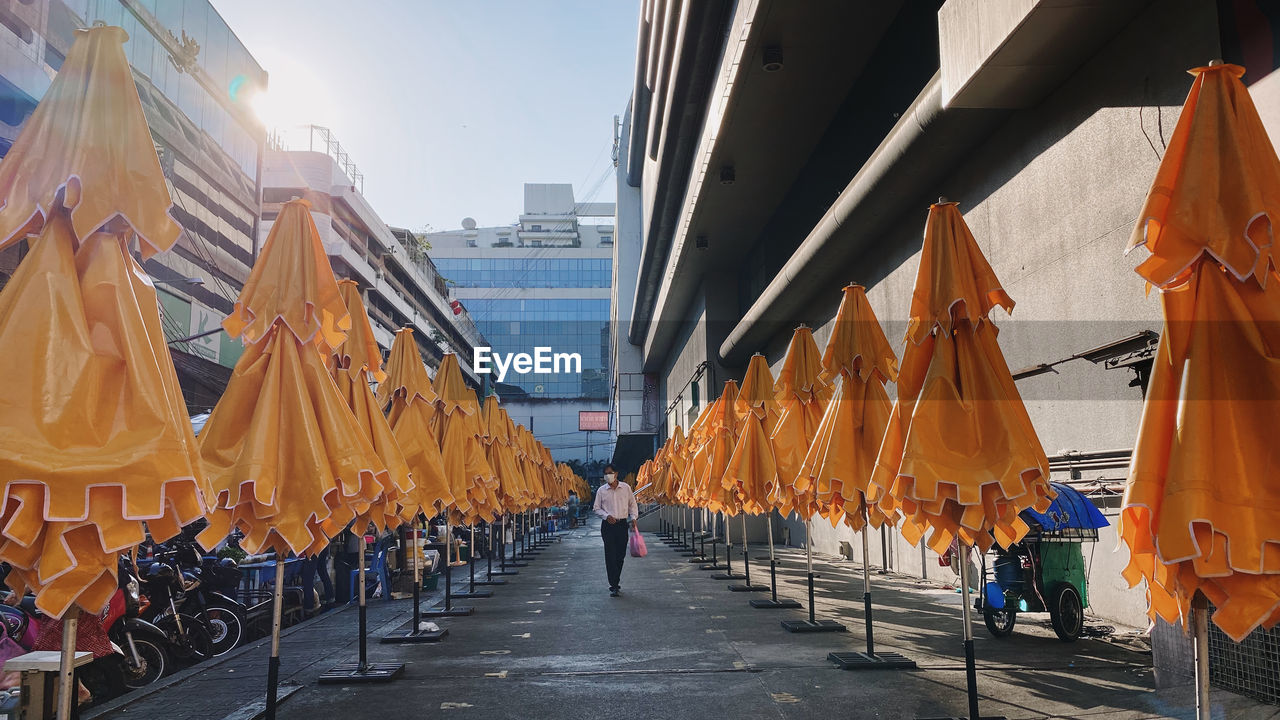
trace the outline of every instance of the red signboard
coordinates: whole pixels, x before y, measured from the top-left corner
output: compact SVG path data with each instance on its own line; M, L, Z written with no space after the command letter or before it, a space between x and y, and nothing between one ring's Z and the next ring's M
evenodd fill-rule
M610 428L610 411L579 411L579 431L608 431Z

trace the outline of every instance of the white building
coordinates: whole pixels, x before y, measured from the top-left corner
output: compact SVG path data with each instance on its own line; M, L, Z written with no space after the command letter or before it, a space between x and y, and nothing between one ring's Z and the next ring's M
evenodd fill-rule
M428 367L435 369L446 352L455 352L463 359L470 359L472 347L486 342L467 312L454 313L447 285L427 255L417 235L405 229L392 228L382 221L361 193L363 178L326 128L310 126L287 147L320 147L316 150L283 149L277 141L264 158L261 241L265 241L282 204L298 196L312 203L311 212L336 275L358 281L379 345L386 351L400 327L411 327ZM471 383L479 384L467 361L460 364Z

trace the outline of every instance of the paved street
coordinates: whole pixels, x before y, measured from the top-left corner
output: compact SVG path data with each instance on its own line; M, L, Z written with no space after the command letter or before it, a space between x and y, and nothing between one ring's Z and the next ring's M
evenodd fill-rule
M475 615L441 622L451 633L441 644L409 646L370 645L372 659L405 661L405 676L389 685L320 686L314 681L329 666L355 658L355 612L346 609L297 627L283 639L283 678L304 686L281 706L281 719L427 717L474 718L643 717L912 718L965 712L958 598L955 592L900 576L875 576L878 649L900 652L919 662L920 670L860 673L837 670L825 660L829 651L863 649L859 567L838 557L819 559L818 615L847 622L848 633L791 635L777 621L805 616L801 610L752 610L747 600L764 595L735 593L649 534L650 557L626 560L622 598L608 597L597 529L570 530L488 599L465 601L476 609ZM1190 688L1154 692L1150 658L1140 644L1091 640L1064 645L1030 617L1009 639L993 640L981 626L975 629L984 714L1020 718L1192 718ZM97 715L106 718L184 718L218 720L261 696L266 668L266 644L259 644L138 700ZM1216 718L1280 718L1280 710L1219 691L1214 694ZM373 602L369 624L373 635L385 634L406 621L411 606L405 601ZM803 600L803 555L795 548L782 551L781 595Z

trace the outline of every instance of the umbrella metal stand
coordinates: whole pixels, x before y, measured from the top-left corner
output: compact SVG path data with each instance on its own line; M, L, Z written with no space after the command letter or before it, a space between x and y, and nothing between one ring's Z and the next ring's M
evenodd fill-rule
M470 527L469 562L469 587L467 592L459 593L453 593L452 596L458 598L471 599L476 598L480 599L492 597L492 591L477 591L475 587L477 583L475 579L476 552L474 523Z
M419 559L421 548L415 531L415 536L413 540L413 612L412 623L408 633L383 636L379 641L383 643L414 643L437 642L443 639L448 633L448 629L430 630L420 630L422 616L420 602L422 580Z
M972 607L969 584L969 563L970 546L964 543L959 543L960 578L962 589L962 614L964 626L964 643L967 693L969 720L1004 720L1003 716L983 716L979 715L975 659L972 629ZM932 718L928 720L954 720L951 718Z
M697 515L692 508L687 508L689 529L688 536L688 542L684 543L680 549L680 555L688 557L697 557L699 554L696 548L697 536Z
M692 555L688 562L692 564L706 563L708 560L705 553L706 545L706 539L710 534L707 529L707 510L704 508L702 512L701 522L699 524L700 530L697 534L699 547Z
M745 512L742 516L743 542L743 548L742 552L744 571L744 584L738 585L730 585L729 590L735 592L763 592L769 589L767 586L751 584L750 576L749 547L747 531L746 517Z
M359 656L357 663L345 663L334 667L317 678L320 684L385 682L391 681L403 673L405 667L403 663L369 663L367 656L367 590L365 557L366 547L365 534L360 532L357 575L359 584L358 600ZM383 588L383 592L389 594L390 588Z
M504 570L508 564L513 567L525 567L528 563L517 561L517 539L519 524L516 516L514 514L511 516L512 522L512 541L510 562L503 565ZM518 571L511 571L506 574L518 574ZM505 533L505 519L504 521L504 535Z
M712 556L710 564L700 565L699 570L711 571L723 569L718 560L718 546L720 542L717 532L716 514L710 514Z
M758 609L793 609L802 607L797 601L787 599L779 600L777 596L776 562L772 529L772 512L766 515L769 548L770 578L770 585L771 599L756 599L749 601L752 607Z
M502 517L499 538L497 544L497 550L500 561L500 569L497 571L490 571L491 582L494 575L501 576L517 575L520 571L507 569L508 564L505 551L505 539L507 524L507 516L505 513ZM513 549L512 560L514 564L514 547ZM505 581L493 581L496 585L498 582L505 583Z
M855 652L833 652L828 654L828 660L833 662L842 669L852 670L869 669L910 669L916 667L916 663L903 655L891 652L876 655L873 634L871 590L869 563L869 534L865 521L861 531L862 541L864 593L864 612L867 649L865 653Z
M731 539L731 526L730 519L722 511L721 513L723 526L725 531L726 557L726 561L725 572L711 576L712 579L721 580L731 580L741 578L742 576L735 574L732 569L731 558L733 546Z
M806 518L805 529L806 552L807 558L807 572L809 615L808 619L799 621L789 620L781 622L781 626L789 632L843 632L847 630L846 626L833 620L816 620L815 615L815 578L818 577L813 571L811 533L811 518Z
M486 521L486 531L488 542L488 546L486 554L487 568L487 574L485 580L475 582L476 585L487 586L492 586L505 585L507 581L500 579L495 579L495 575L505 575L505 572L495 572L493 568L493 557L495 550L495 546L494 537L492 531L492 520ZM502 545L498 544L498 550L500 551Z
M444 540L446 553L445 562L445 594L444 607L421 612L422 617L428 618L470 616L473 612L473 607L453 607L452 602L453 595L451 585L452 571L452 560L450 556L450 548L452 544L451 525L446 513L445 528L446 532Z

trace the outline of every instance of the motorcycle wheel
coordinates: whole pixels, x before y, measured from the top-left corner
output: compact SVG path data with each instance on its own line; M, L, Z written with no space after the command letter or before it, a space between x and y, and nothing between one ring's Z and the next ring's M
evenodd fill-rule
M182 632L179 632L177 622L171 614L156 623L164 631L170 640L169 654L175 661L185 664L194 664L212 656L212 640L209 630L199 618L183 613L182 618Z
M155 643L151 639L135 636L133 640L141 664L136 666L133 661L132 653L127 644L122 648L125 654L124 667L124 685L131 690L142 688L156 681L166 673L170 662L165 648Z
M220 656L239 646L245 637L246 620L235 609L210 605L205 611L211 638L212 652L214 656Z

